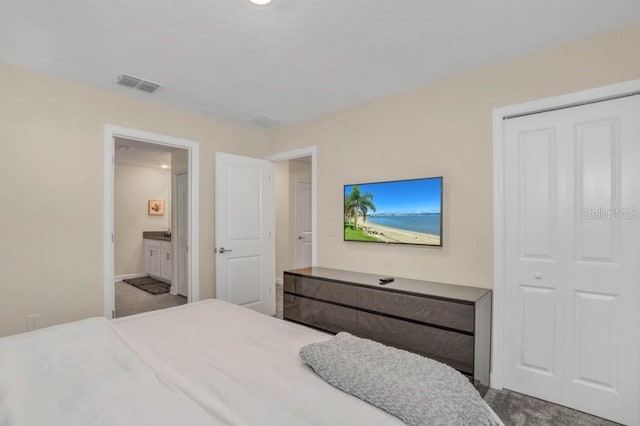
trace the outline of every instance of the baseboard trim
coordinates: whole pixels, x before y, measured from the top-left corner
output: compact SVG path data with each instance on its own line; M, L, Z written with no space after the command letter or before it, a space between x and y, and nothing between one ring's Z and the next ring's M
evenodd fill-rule
M144 277L148 275L147 273L137 273L135 274L130 274L116 275L114 278L116 282L121 281L125 279L131 279Z

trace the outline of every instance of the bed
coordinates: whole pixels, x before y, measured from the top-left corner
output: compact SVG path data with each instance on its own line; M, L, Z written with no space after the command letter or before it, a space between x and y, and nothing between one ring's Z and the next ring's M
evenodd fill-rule
M299 358L299 350L306 345L331 339L330 335L302 326L270 317L219 300L208 300L200 302L109 321L103 318L93 318L0 339L0 425L177 425L181 424L198 425L402 425L401 421L387 412L335 388L323 380Z

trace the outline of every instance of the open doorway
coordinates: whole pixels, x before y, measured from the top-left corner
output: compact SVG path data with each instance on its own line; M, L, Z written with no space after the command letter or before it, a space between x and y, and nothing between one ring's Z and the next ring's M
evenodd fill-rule
M197 182L198 145L194 142L112 126L105 126L105 199L104 228L105 234L104 271L105 317L114 318L199 300L198 271L198 247Z
M312 250L313 242L312 219L312 201L311 197L312 185L311 157L303 157L275 163L276 201L276 269L278 278L282 278L282 272L289 269L307 267L312 266Z
M294 183L293 190L295 194L295 180L289 177L298 175L297 171L300 167L305 170L305 177L298 182L310 184L310 193L305 193L312 206L306 208L306 213L310 213L311 230L309 234L306 256L311 259L311 266L317 266L317 245L314 237L317 233L316 147L312 146L259 159L218 152L216 158L215 207L216 298L229 301L271 315L282 312L282 289L283 271L295 268L295 249L298 234L288 226L296 223L290 212L295 195L289 196L290 183Z
M315 171L314 162L315 146L308 149L287 153L267 158L275 162L276 223L276 316L282 317L283 279L283 272L287 270L313 266L317 265L316 242L315 187L314 181Z
M188 205L187 166L188 153L185 149L118 137L115 140L114 189L114 220L115 318L185 304L188 297L185 231L188 227L186 209Z

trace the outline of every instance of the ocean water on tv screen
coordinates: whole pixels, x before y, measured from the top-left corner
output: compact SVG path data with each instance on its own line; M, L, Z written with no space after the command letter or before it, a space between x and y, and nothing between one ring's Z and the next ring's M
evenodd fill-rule
M410 231L425 233L427 234L440 235L440 213L431 213L433 214L409 215L401 215L375 216L367 217L366 221L371 222L378 225Z

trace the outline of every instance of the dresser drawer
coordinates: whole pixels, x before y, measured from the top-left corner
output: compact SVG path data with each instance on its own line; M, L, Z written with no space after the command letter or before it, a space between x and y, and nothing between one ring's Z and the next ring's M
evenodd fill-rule
M352 306L356 306L357 296L357 287L316 279L288 274L284 274L284 290L285 292L330 302Z
M357 328L357 310L296 296L289 294L284 294L283 302L284 308L284 319L290 320L306 324L335 333L342 331L346 331L351 333L355 333Z
M474 363L474 342L472 336L436 328L365 312L359 311L357 321L357 335L367 338L392 346L400 348L432 358L447 364L467 374L473 374Z
M436 299L365 288L358 288L358 308L441 326L474 333L474 306L465 304Z

